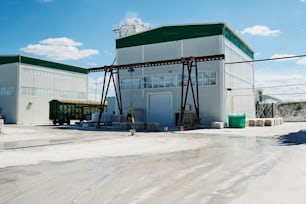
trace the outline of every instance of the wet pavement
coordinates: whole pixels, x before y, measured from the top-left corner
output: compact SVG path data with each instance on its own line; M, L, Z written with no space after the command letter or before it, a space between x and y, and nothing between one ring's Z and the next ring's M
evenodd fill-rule
M85 129L81 127L73 126L51 126L47 125L43 126L23 126L11 125L6 127L6 131L0 135L0 150L8 150L26 148L55 145L68 144L101 140L118 138L116 137L121 136L128 135L128 133L119 131L115 132L110 132L106 135L104 134L101 138L101 132L93 128L89 129Z
M225 136L204 136L200 134L192 139L206 137L213 142L206 147L188 150L176 151L177 152L123 156L107 156L99 158L57 162L44 161L34 165L0 168L0 203L130 203L204 203L219 204L226 203L244 193L249 179L263 175L277 164L288 151L287 147L279 145L279 141L275 139L237 136L233 135Z

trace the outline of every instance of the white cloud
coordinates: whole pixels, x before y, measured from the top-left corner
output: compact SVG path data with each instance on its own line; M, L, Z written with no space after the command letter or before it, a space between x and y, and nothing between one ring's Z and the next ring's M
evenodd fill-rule
M118 33L118 37L122 37L145 31L151 29L152 27L149 23L145 22L140 18L139 18L137 13L133 12L129 12L124 19L120 21L119 25L115 27L114 31Z
M271 56L270 59L280 58L284 58L286 59L280 59L276 61L285 61L292 60L296 60L297 58L293 57L297 55L290 54L275 54ZM302 57L304 58L300 58L296 63L296 64L301 65L306 65L306 57ZM289 58L286 58L287 56ZM293 58L290 58L291 57Z
M300 2L306 2L306 0L300 0Z
M120 22L120 25L137 25L135 26L140 27L144 29L150 29L152 27L149 23L145 22L140 18L139 18L137 13L133 12L128 12L126 15L125 19Z
M306 57L304 57L300 59L297 63L297 64L302 65L306 65ZM305 0L305 1L306 1L306 0Z
M99 50L93 49L82 49L82 50L76 47L83 45L82 44L81 42L77 42L71 39L64 37L60 37L62 38L50 38L43 40L42 40L37 44L30 44L26 47L20 49L21 51L42 56L45 56L50 59L59 60L77 60L88 57L92 55L96 55L99 54Z
M64 46L80 46L83 44L80 42L75 42L74 40L64 37L60 37L62 38L50 38L43 40L42 40L38 43L43 44L55 45Z
M242 32L242 34L247 34L259 36L277 36L281 33L280 30L271 30L269 27L261 25L256 25L251 27L245 28Z
M144 22L139 18L133 17L135 18L127 18L122 21L121 21L120 25L135 25L140 27L144 29L150 29L151 27L149 23Z
M296 58L291 58L289 57L293 57L296 55L290 54L275 54L271 56L270 59L284 58L285 59L280 59L278 60L285 61L289 60L293 60Z

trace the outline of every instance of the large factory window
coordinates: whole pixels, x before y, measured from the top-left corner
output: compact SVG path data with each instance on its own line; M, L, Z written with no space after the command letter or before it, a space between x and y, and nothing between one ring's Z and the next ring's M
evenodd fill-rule
M0 96L14 96L16 92L16 88L11 86L7 87L0 87Z
M69 74L58 73L49 71L33 69L34 68L28 68L24 66L23 67L23 73L28 74L39 76L48 77L56 78L60 79L71 80L86 80L87 78L87 76L84 77L80 76L73 75Z
M41 88L31 87L22 87L22 95L26 96L45 97L54 98L73 99L86 99L86 93L84 92L73 91L67 90L58 90Z
M132 79L130 78L121 80L121 88L124 90L139 89L144 88L142 89L159 88L163 88L180 87L181 85L181 81L182 75L180 74L169 74L165 75L161 75L147 76L140 78L136 78ZM198 85L201 86L213 86L217 84L217 76L216 72L199 72L198 75ZM194 86L196 83L196 76L195 74L191 74L191 79ZM184 86L186 86L188 81L188 77L187 72L184 76Z

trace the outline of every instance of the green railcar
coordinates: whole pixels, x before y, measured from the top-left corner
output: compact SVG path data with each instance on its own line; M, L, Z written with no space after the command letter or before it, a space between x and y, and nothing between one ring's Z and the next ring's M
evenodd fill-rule
M91 116L93 112L99 112L101 107L100 103L96 102L81 101L69 100L64 100L54 99L56 100L51 100L49 103L49 119L52 120L52 121L54 125L58 124L61 125L65 124L65 123L69 125L71 120L81 120L79 121L87 120L91 120ZM107 104L103 104L103 112L107 112Z

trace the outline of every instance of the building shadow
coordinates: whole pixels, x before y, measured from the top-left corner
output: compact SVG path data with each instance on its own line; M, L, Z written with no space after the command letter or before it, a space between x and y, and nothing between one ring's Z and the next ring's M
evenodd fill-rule
M279 139L279 144L282 145L297 145L306 144L306 130L301 130L301 131L288 134L288 135L281 136Z

